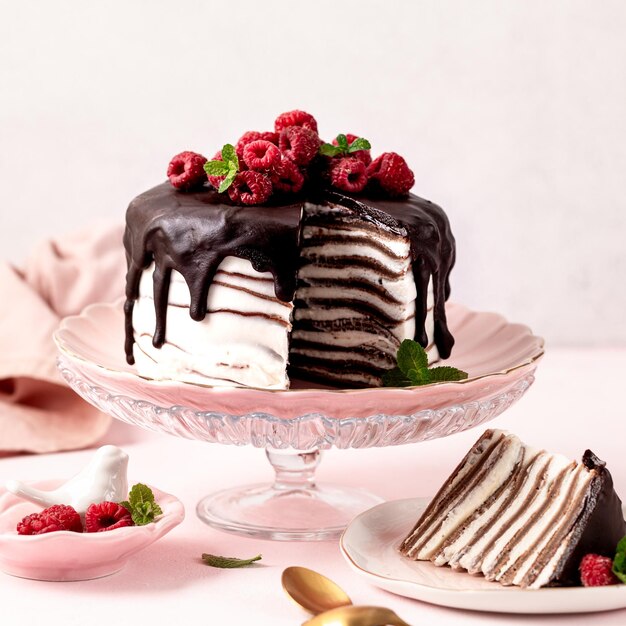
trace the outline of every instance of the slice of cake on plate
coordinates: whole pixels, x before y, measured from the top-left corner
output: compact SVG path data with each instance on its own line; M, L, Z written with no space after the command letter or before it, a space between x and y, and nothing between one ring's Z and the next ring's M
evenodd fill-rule
M562 456L528 446L516 436L499 430L486 430L444 484L400 546L401 553L413 560L428 560L440 566L447 565L508 585L532 588L547 586L580 584L579 567L582 557L590 553L613 557L618 542L626 533L621 501L615 492L611 476L604 463L587 449L580 463Z

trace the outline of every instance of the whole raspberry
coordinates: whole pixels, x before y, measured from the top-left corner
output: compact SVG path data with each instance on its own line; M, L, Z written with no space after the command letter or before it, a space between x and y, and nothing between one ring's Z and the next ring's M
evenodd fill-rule
M34 513L25 517L17 526L17 532L21 535L34 535L63 530L82 533L83 529L80 516L73 507L65 505L54 505L38 513Z
M279 138L279 147L283 154L292 160L298 165L308 165L317 154L320 144L319 136L313 131L305 127L291 126L281 131Z
M612 570L613 562L611 558L595 554L587 554L582 558L579 568L582 585L586 587L601 586L616 584L620 582Z
M205 157L197 153L187 151L174 156L170 162L167 171L167 175L171 183L175 188L183 190L189 190L201 186L208 179L203 167L207 160Z
M85 514L85 524L86 532L99 532L108 531L127 526L134 525L130 512L126 508L115 502L107 501L90 505Z
M304 183L304 176L295 163L287 157L282 157L281 161L276 169L271 173L271 181L274 189L287 193L296 193L301 190Z
M370 150L359 150L349 154L350 156L355 157L362 161L367 167L372 161ZM350 144L360 137L358 136L347 132L346 137L348 144ZM332 142L333 145L337 146L338 144L336 137Z
M281 155L279 149L273 144L268 141L262 140L258 140L247 144L244 148L243 155L244 162L252 170L260 171L273 169L279 165L281 160Z
M340 159L331 161L330 178L331 184L335 187L344 191L358 193L364 189L368 181L366 165L360 160L354 157L345 157Z
M310 114L300 110L294 110L280 114L276 119L274 125L275 131L279 133L281 131L286 128L294 126L303 127L318 133L318 127L315 118Z
M377 184L390 195L395 196L404 195L410 190L414 183L414 175L408 166L404 158L393 152L389 152L381 155L368 166L367 171L369 179Z
M266 131L261 133L261 139L268 141L273 144L277 146L279 145L279 132Z
M265 175L255 171L249 170L238 173L228 190L228 194L232 201L238 204L253 205L263 204L271 195L272 191L272 184L269 178Z
M260 140L268 141L278 147L278 141L279 137L277 132L268 132L248 131L242 135L238 141L235 147L237 155L240 159L243 159L244 149L247 144Z

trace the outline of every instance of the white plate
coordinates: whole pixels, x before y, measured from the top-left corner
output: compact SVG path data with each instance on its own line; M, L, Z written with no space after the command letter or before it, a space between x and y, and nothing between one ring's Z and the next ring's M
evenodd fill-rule
M374 585L391 592L430 603L449 607L482 611L532 614L594 612L626 608L626 584L591 588L576 587L529 590L506 586L446 567L438 567L429 562L415 562L404 557L396 550L428 503L428 499L414 498L383 503L357 516L346 529L340 541L340 548L347 561L357 573Z

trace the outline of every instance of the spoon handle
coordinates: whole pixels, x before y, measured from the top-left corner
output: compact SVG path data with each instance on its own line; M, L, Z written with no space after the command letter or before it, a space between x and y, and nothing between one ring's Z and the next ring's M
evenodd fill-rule
M324 612L303 623L303 626L348 626L411 626L404 621L393 611L384 607L368 606L344 606Z

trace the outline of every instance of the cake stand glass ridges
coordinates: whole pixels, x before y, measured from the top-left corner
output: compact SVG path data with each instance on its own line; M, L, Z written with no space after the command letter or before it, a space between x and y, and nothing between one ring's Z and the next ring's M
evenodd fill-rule
M436 409L426 409L411 415L389 415L381 413L365 418L334 418L319 414L306 414L293 419L285 419L262 413L235 415L196 410L181 405L168 407L113 393L88 381L81 373L80 363L74 359L60 356L58 364L63 377L76 392L99 409L127 423L181 437L224 444L247 445L263 448L275 472L274 484L237 487L212 494L202 499L197 506L198 516L210 525L230 532L274 540L315 540L336 538L357 514L381 502L379 498L361 489L316 484L315 472L320 460L321 450L334 446L340 448L356 448L398 445L443 437L481 424L499 415L524 394L535 379L531 371L509 388L483 400Z
M348 390L322 389L272 390L200 386L172 381L158 381L142 378L123 360L123 304L119 302L90 305L79 315L64 319L54 338L59 350L58 366L65 380L78 394L99 409L127 423L184 438L222 444L263 447L276 474L273 484L236 487L204 497L196 507L200 518L215 528L246 535L279 540L329 539L338 537L352 517L381 501L376 496L355 488L316 484L315 473L322 450L330 448L362 448L408 444L442 437L480 425L500 414L523 395L534 381L534 372L543 353L543 341L523 325L509 323L499 314L472 311L456 303L447 304L448 321L457 341L450 364L469 372L468 380L407 389L377 388Z

